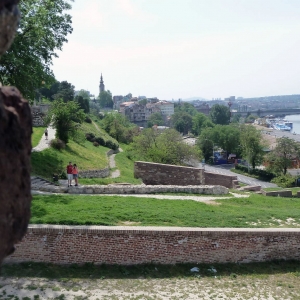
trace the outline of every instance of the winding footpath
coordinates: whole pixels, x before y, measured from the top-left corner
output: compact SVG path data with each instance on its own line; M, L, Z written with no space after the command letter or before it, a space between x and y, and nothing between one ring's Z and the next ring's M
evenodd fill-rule
M50 147L50 144L51 140L55 139L56 129L50 126L46 129L48 129L48 138L46 141L44 133L38 145L32 149L32 152L39 152L45 149Z

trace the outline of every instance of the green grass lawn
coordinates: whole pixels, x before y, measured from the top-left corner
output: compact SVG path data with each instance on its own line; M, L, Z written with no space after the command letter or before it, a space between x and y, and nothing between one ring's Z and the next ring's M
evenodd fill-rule
M32 146L33 148L36 147L44 134L44 130L45 132L46 127L33 127L32 140L31 138L32 142Z
M133 225L148 226L169 226L192 227L235 227L233 228L262 227L283 227L300 227L300 199L295 198L265 197L261 195L253 194L248 198L234 198L215 201L214 205L187 200L182 201L178 200L160 200L152 198L142 198L99 195L94 196L88 195L81 196L77 195L37 195L33 196L32 208L32 217L30 222L33 224L55 224L78 225L123 225L128 223Z
M52 148L48 148L40 152L33 152L31 156L32 170L32 174L41 176L47 178L52 178L52 173L57 173L59 174L64 171L69 161L77 164L79 170L86 170L101 169L107 167L108 163L106 152L110 149L101 146L97 147L93 146L93 144L87 141L86 141L81 145L74 142L71 139L66 148L60 151Z

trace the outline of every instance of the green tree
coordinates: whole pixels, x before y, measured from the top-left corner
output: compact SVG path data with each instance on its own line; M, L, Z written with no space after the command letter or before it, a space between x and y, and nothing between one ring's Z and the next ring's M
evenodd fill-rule
M216 104L212 106L210 113L210 117L213 123L215 124L224 125L228 125L230 122L230 111L228 107L223 105Z
M241 126L240 135L240 141L241 149L243 157L247 159L248 163L251 164L252 168L255 169L255 167L261 163L262 163L264 155L265 154L264 149L266 146L263 142L261 134L261 132L257 130L254 126L250 125L243 125Z
M191 104L186 102L181 102L180 104L176 103L175 102L174 112L185 112L191 116L195 116L198 112L195 107Z
M181 111L174 113L171 117L171 121L174 128L179 132L184 134L188 134L188 133L192 128L192 116L186 112L182 111Z
M234 114L232 118L232 123L239 123L240 119L242 116L239 112L238 114Z
M294 140L286 137L282 137L277 140L277 144L273 151L270 152L267 157L267 161L269 161L270 165L269 169L274 172L278 174L282 173L286 176L287 170L291 165L292 164L292 160L297 159L299 159L300 153L300 144Z
M59 81L55 81L48 87L43 87L40 89L39 90L40 95L52 101L54 100L53 96L58 93L59 88L60 84L60 82Z
M147 103L148 102L147 99L141 99L143 100L139 100L138 103L140 105L144 105L144 107Z
M79 96L83 97L83 99L91 100L90 99L90 92L86 90L82 89L76 94Z
M41 87L44 81L47 85L54 82L54 77L51 68L53 58L58 57L57 50L62 50L63 43L67 42L67 35L72 32L71 21L71 16L64 11L71 9L70 1L66 0L21 0L19 4L22 17L20 21L20 25L13 43L9 50L2 56L0 70L0 79L3 84L13 85L18 87L25 98L33 99L35 95L35 91Z
M139 128L134 124L129 122L129 120L124 116L118 113L106 113L101 123L102 128L111 136L117 140L119 142L125 143L127 144L133 141L133 137L139 133Z
M197 136L200 135L202 130L209 127L214 127L214 125L212 122L205 114L201 113L197 113L197 114L193 116L192 121L192 133Z
M101 109L102 108L113 108L113 104L114 104L112 99L112 95L110 91L109 90L107 91L102 91L99 96L99 101Z
M164 125L164 120L161 112L158 112L151 114L147 123L147 127L150 128L154 126L154 125L158 125L159 126Z
M77 95L76 97L75 95L75 100L79 105L80 108L84 110L85 113L89 113L90 109L89 104L89 100L79 95Z
M63 99L64 102L70 101L74 100L75 88L72 84L66 81L63 81L59 84L57 93L53 95L53 98L56 99Z
M46 122L48 124L51 122L56 129L56 137L63 141L67 144L70 137L75 138L77 133L78 128L85 118L85 114L83 110L79 108L78 102L72 101L65 102L61 99L53 101L53 102L47 115Z
M206 160L207 159L213 156L213 147L214 151L220 148L225 151L226 151L228 155L231 153L236 153L239 151L240 139L240 131L238 127L231 125L217 125L212 128L208 128L204 129L199 137L197 145L199 146Z
M134 142L131 144L132 152L140 159L159 163L179 165L184 165L188 163L193 160L198 160L199 156L199 153L196 148L186 144L182 139L182 137L176 130L172 129L167 129L161 133L153 129L149 128L150 129L144 129L140 135L134 138Z

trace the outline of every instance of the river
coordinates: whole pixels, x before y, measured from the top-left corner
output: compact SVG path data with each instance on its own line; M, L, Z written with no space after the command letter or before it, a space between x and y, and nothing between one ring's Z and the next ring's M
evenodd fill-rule
M296 134L300 134L300 115L288 115L283 119L286 119L288 121L293 122L293 128L291 132L295 132Z

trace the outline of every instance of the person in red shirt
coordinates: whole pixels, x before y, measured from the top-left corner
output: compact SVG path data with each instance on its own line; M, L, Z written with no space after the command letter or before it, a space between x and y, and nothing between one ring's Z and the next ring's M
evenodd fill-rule
M73 174L73 169L72 162L69 162L69 166L68 164L66 168L67 172L68 182L68 187L71 186L72 186Z

